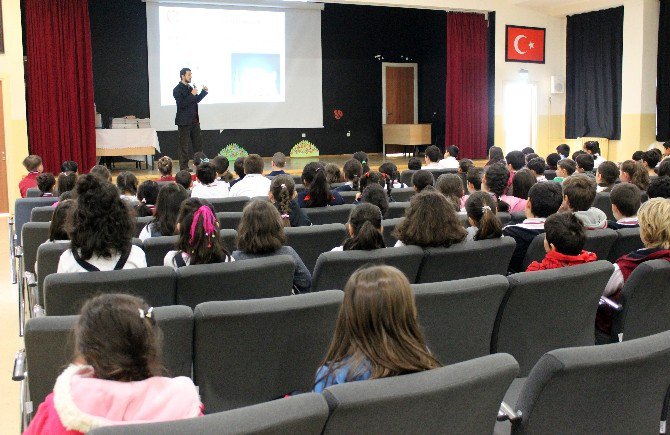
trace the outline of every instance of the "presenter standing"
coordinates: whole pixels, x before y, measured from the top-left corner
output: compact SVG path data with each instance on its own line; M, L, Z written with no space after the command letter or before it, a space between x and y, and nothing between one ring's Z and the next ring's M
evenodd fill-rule
M196 87L190 85L192 74L191 70L183 67L180 71L181 82L173 89L173 95L176 101L177 109L175 123L178 127L178 151L180 170L189 170L188 166L189 156L189 142L191 145L194 153L202 150L202 142L200 125L198 111L198 103L208 94L208 89L205 85L199 94Z

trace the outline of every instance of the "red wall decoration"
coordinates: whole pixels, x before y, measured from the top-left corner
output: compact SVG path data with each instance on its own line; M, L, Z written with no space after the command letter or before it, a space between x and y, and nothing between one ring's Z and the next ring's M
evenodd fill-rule
M542 28L506 25L506 62L513 62L536 63L545 64L545 51L546 29Z

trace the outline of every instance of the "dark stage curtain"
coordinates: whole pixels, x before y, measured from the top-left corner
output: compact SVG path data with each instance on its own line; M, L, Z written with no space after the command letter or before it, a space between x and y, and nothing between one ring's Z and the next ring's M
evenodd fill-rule
M603 137L616 140L620 139L621 133L622 69L624 7L569 16L567 21L566 138L591 137Z
M445 147L453 144L459 146L461 158L481 159L487 156L489 87L488 78L487 49L488 26L484 15L471 13L447 13L447 80L446 103L446 127Z
M670 140L670 5L667 0L661 0L660 7L658 42L657 75L657 140L662 141L666 141Z
M58 173L62 160L73 160L79 163L80 171L85 172L95 164L95 123L90 24L87 0L24 0L24 9L27 59L27 108L30 151L42 157L46 171Z

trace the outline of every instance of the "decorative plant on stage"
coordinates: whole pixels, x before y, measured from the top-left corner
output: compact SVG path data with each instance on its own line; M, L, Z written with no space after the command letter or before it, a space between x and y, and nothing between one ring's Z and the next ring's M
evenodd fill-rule
M306 140L302 140L293 147L290 152L290 156L299 158L302 157L312 157L319 156L319 150L315 145L310 142Z
M243 148L235 143L229 144L220 151L218 155L226 157L228 160L233 161L240 157L248 157L248 152Z

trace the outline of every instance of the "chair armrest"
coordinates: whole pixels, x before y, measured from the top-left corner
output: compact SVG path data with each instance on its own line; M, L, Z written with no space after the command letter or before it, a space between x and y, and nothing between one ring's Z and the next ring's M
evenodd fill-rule
M37 281L36 276L34 273L30 272L25 272L24 277L25 275L26 285L29 287L33 287L37 286Z
M599 303L599 305L607 305L616 310L617 311L622 311L624 307L620 304L607 297L603 296L601 296Z
M14 362L14 366L12 376L12 381L23 381L25 378L26 361L26 357L25 350L21 350L16 353Z
M513 408L509 405L502 401L497 417L497 421L504 421L508 420L511 422L513 422L521 419L522 416L520 411L516 413Z

